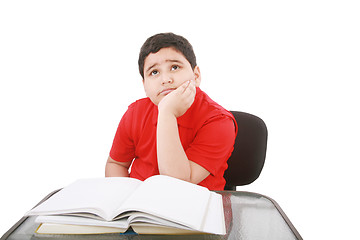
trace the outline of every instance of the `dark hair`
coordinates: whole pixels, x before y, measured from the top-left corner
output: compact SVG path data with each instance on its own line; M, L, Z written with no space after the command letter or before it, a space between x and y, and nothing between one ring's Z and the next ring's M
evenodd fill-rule
M148 38L143 45L140 50L138 62L140 75L144 78L144 62L147 56L151 53L157 53L160 49L164 48L171 47L180 52L181 52L188 61L193 69L196 67L196 57L193 50L192 45L188 41L188 40L181 36L173 33L160 33L155 35Z

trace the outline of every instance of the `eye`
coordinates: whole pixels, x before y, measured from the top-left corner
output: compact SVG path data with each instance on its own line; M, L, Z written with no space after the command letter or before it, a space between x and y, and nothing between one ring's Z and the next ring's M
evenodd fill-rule
M174 71L180 68L178 65L173 65L171 68L172 71Z
M158 74L159 72L156 70L152 70L154 71L151 71L150 75L154 76Z

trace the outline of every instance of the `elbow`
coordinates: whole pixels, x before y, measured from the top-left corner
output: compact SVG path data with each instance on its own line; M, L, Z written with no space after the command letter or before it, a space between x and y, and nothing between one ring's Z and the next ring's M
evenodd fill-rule
M105 168L105 177L129 177L129 168L131 164L131 162L118 162L114 160L109 157L106 163Z
M187 182L191 182L191 176L190 172L178 170L172 171L167 171L164 169L159 169L159 171L160 175L164 175L176 178L180 180L187 181Z

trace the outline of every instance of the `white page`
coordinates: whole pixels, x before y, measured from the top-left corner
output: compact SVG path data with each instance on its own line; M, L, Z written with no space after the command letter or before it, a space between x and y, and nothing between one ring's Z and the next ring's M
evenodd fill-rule
M222 196L221 195L214 192L211 192L211 196L207 211L207 214L205 218L204 223L202 227L202 231L205 232L224 235L226 234L225 220L224 215Z
M118 177L114 178L106 178L84 179L79 180L69 185L29 212L25 215L38 215L61 214L80 212L87 212L95 214L109 221L112 220L113 213L126 199L142 182L139 180L133 178L123 177Z
M118 228L127 229L128 227L127 219L123 219L116 221L103 221L99 220L80 217L70 216L38 216L35 220L36 223L44 223L65 224L79 225L90 226L97 226L114 227Z
M151 214L140 212L133 212L133 213L127 220L131 226L135 224L137 225L141 224L142 225L146 225L146 223L171 227L177 228L188 229L192 229L178 223L173 222L153 215Z
M159 175L148 178L143 183L137 190L139 190L126 200L126 201L121 207L121 211L125 211L134 210L146 212L190 227L194 229L199 230L202 224L210 196L210 191L203 187L187 182L174 178L162 175Z
M35 232L39 234L49 234L53 235L62 234L101 234L118 233L122 233L126 231L126 229L120 228L107 227L99 226L76 225L74 225L62 224L44 223L46 224L41 224L37 230Z

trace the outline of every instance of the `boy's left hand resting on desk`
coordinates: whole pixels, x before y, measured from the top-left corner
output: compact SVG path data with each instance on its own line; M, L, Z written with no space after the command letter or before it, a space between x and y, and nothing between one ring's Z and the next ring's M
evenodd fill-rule
M157 137L157 149L158 165L160 174L166 175L174 177L197 184L207 177L210 173L204 168L188 159L180 141L177 122L177 118L183 115L191 106L194 101L196 93L195 81L186 81L175 90L166 95L160 102L158 106L159 113L158 114Z

